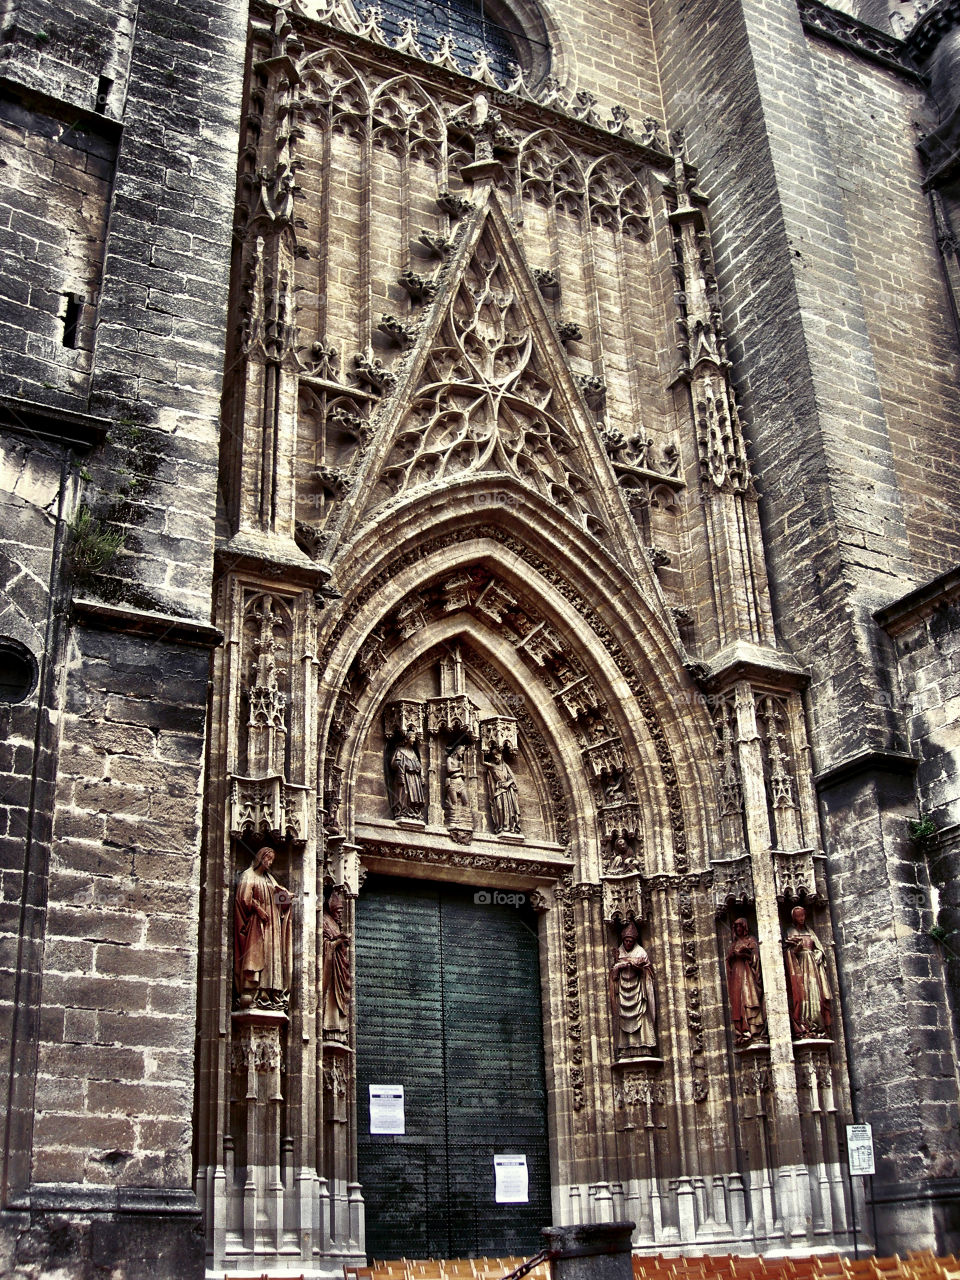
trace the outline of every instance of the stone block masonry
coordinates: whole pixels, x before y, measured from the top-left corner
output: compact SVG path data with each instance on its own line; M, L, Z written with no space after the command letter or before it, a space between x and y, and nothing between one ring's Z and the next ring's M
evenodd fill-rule
M61 6L32 0L3 31L0 133L6 165L0 237L5 295L0 316L3 382L12 422L3 485L11 515L36 509L32 524L20 516L3 592L3 632L27 646L44 671L34 699L9 709L0 783L6 805L0 927L7 973L0 995L4 1033L4 1088L10 1091L0 1212L0 1272L37 1277L50 1274L188 1277L201 1274L204 1259L191 1171L200 775L205 731L212 581L219 414L245 21L243 6L204 0ZM65 408L106 420L108 443L79 453L24 428L39 403L53 418ZM70 615L69 592L108 595L114 606ZM92 520L84 544L74 531L84 510ZM56 608L45 606L49 582L57 583Z
M781 635L810 672L808 711L836 915L842 982L859 997L846 1005L858 1118L872 1121L881 1156L877 1177L890 1188L880 1248L901 1249L923 1229L943 1248L956 1238L936 1195L918 1191L925 1178L952 1177L958 1155L955 1143L957 1098L950 1070L930 1083L915 1079L917 1053L950 1054L941 961L925 930L931 920L927 870L917 865L907 826L915 810L912 770L887 650L872 611L899 595L955 544L955 520L949 515L937 548L936 491L920 472L956 466L955 443L939 425L955 413L948 372L956 353L909 140L910 103L917 104L917 84L805 35L794 3L747 3L676 12L672 6L651 6L669 117L685 125L704 189L711 195L718 275L759 484L774 608ZM901 253L902 221L878 212L879 187L897 190L916 234ZM920 310L931 340L914 346L905 314ZM929 429L936 440L919 449L917 434ZM888 220L896 221L897 249L891 253Z

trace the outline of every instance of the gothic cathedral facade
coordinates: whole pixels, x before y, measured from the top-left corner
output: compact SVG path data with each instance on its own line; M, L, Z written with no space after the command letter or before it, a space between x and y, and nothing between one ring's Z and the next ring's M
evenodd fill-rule
M2 496L5 540L0 637L4 1115L0 1274L183 1278L249 1272L320 1277L367 1258L534 1254L544 1225L631 1221L637 1254L957 1250L960 1245L960 890L960 584L957 205L960 7L875 0L627 0L617 6L556 0L390 0L365 8L344 0L76 0L10 0L2 37ZM863 1165L862 1125L872 1128L875 1173Z

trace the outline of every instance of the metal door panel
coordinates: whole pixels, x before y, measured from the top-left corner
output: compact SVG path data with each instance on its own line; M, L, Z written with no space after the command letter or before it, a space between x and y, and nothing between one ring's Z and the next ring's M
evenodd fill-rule
M539 1229L550 1222L550 1210L537 941L533 913L474 901L472 889L370 876L357 906L358 1143L359 1171L366 1203L367 1247L371 1256L444 1257L532 1252L540 1247ZM406 1136L370 1136L368 1086L372 1083L405 1085ZM494 1195L494 1154L525 1153L530 1179L529 1205L496 1205Z

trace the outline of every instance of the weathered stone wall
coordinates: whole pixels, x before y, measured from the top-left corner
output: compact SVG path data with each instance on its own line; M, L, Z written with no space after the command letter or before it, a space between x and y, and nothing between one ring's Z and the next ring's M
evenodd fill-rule
M886 178L858 162L854 178L837 149L842 128L827 122L852 110L821 91L822 50L812 48L793 4L749 3L675 9L654 3L652 10L669 117L685 124L704 188L710 193L719 279L757 475L775 614L781 634L811 675L808 704L815 767L821 772L820 789L843 989L858 996L846 1002L856 1114L875 1125L881 1178L890 1186L882 1247L895 1248L925 1232L940 1245L951 1239L949 1222L919 1186L924 1178L952 1174L957 1151L944 1151L943 1131L955 1129L956 1098L940 962L925 931L931 920L925 868L918 866L908 830L914 795L894 681L871 611L911 584L921 539L911 536L903 481L907 468L896 415L924 378L908 355L902 373L891 374L895 302L871 316L879 286L869 280L892 255L884 230L871 229L850 188L859 179L876 193ZM860 84L865 102L909 96L889 86L888 72L860 60L845 73ZM895 190L905 182L903 124L883 121L879 127ZM930 1051L938 1064L933 1082L917 1081L916 1054ZM917 265L921 295L931 288L933 266ZM936 349L949 349L949 333L939 329ZM917 211L920 193L913 188L907 209ZM692 103L684 96L691 82L698 87Z
M8 552L62 592L56 617L72 626L51 627L45 641L51 675L39 694L40 752L28 766L29 704L12 709L12 767L37 771L28 839L14 831L3 886L14 894L4 919L21 938L10 953L17 1013L11 1045L13 1089L8 1132L9 1170L0 1222L5 1253L26 1276L62 1268L79 1277L122 1265L124 1275L196 1275L203 1264L190 1164L198 902L198 815L208 676L216 484L216 461L244 25L242 6L203 0L188 5L154 0L135 6L26 4L4 31L9 106L6 113L8 300L4 333L5 411L23 432L37 422L75 456L67 468L60 524L40 514L16 525L26 549ZM63 345L63 293L84 294L74 349ZM35 582L30 604L43 619L44 595ZM24 467L11 503L29 482ZM111 121L123 105L122 132Z
M913 576L921 582L955 563L960 552L960 530L951 508L960 483L958 410L955 392L958 370L957 337L938 252L929 202L921 186L923 176L916 148L917 132L931 126L932 104L920 84L879 66L867 66L853 54L819 39L810 40L811 61L823 104L823 116L835 161L843 212L863 301L898 485L900 489ZM812 223L807 242L818 234Z
M880 612L878 619L892 637L896 652L911 748L918 761L917 790L920 814L933 822L938 831L945 832L960 823L960 777L958 755L957 721L960 716L960 682L957 653L958 612L955 570L950 572Z
M33 105L6 92L0 102L0 148L4 160L3 229L0 233L0 274L3 282L0 309L0 336L4 353L0 391L47 403L57 395L87 396L96 310L104 248L109 198L117 146L116 129L94 118L79 120L67 105Z

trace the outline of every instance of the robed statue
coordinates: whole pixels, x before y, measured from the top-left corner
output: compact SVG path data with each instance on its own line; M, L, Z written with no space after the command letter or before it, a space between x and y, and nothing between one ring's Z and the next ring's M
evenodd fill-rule
M425 801L422 764L417 749L417 735L413 729L408 729L403 739L395 749L391 758L393 785L392 805L394 818L409 818L422 820Z
M832 1020L832 994L826 962L826 953L817 935L806 922L806 913L804 907L796 906L791 913L792 924L784 939L785 955L789 988L791 1019L794 1034L801 1038L822 1038L828 1036Z
M732 1024L737 1045L745 1045L766 1039L767 1029L759 946L756 938L750 933L748 921L741 916L734 921L732 942L726 956L726 969Z
M263 847L256 854L251 864L240 876L236 889L234 919L234 975L239 1007L248 1008L255 1002L262 1007L286 1009L292 978L292 896L274 877L271 870L276 855L271 847Z
M657 1045L655 1028L656 1000L652 965L644 948L640 944L638 927L631 919L622 927L618 952L610 973L611 997L615 1014L618 1053L620 1057L647 1056L655 1054Z
M321 982L322 1026L326 1037L346 1041L349 1027L349 1008L351 988L350 953L350 938L342 929L343 900L335 889L324 907L322 924L323 932L322 980Z
M492 824L495 832L520 834L521 830L521 822L517 780L511 768L503 759L502 751L494 747L488 760L483 761L486 773Z

